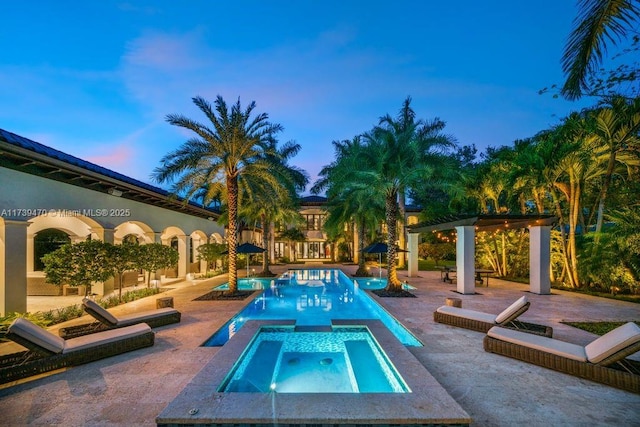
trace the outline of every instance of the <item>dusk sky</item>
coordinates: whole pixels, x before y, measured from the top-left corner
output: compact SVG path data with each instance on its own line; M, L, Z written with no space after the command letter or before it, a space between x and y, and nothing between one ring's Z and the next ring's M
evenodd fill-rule
M162 156L180 145L191 135L165 122L165 115L176 112L206 123L206 119L190 100L199 94L212 102L219 93L231 105L239 96L243 106L256 100L258 112L268 112L271 121L284 125L281 141L295 140L304 147L293 163L309 172L313 183L320 168L331 162L334 152L330 141L348 139L371 128L383 114L395 115L409 94L418 118L445 120L447 133L453 135L461 145L475 144L481 152L488 146L511 145L515 139L526 138L557 123L570 112L594 103L590 99L577 104L537 93L540 88L564 81L559 61L576 13L575 0L403 1L243 1L227 2L207 0L171 1L24 1L3 2L0 38L0 127L57 149L146 182Z

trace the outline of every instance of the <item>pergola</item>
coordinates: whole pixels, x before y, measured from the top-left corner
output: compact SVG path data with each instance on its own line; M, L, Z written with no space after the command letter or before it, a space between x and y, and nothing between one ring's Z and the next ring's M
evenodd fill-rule
M408 243L409 256L408 271L409 278L418 275L418 233L451 230L455 229L457 234L456 249L457 291L462 294L475 294L475 231L489 231L509 229L528 228L530 233L530 292L538 294L550 294L550 235L551 227L557 222L557 217L550 215L502 215L471 214L448 216L408 226L407 230L409 234Z

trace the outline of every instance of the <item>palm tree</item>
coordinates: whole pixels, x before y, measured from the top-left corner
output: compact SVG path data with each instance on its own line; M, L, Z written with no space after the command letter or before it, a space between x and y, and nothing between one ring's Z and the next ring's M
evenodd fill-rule
M272 165L270 172L276 181L265 181L261 174L255 175L248 173L245 177L245 183L247 199L243 204L245 214L249 217L258 220L263 230L263 238L262 247L266 249L263 255L263 270L259 275L268 276L274 275L269 268L269 255L271 223L277 220L288 222L297 215L298 193L304 190L309 180L307 173L299 168L288 164L289 160L295 156L300 150L300 145L291 141L278 148L275 138L271 141L274 146L268 152L268 162Z
M402 292L402 285L397 276L396 255L397 257L396 243L398 234L397 225L405 192L409 187L421 181L431 180L438 166L443 163L447 148L456 147L452 138L440 133L444 126L443 122L436 118L432 121L415 120L415 114L410 106L411 98L407 96L397 118L393 119L388 115L381 118L379 125L369 132L365 133L363 137L368 146L365 164L369 166L363 178L385 198L385 220L387 228L387 247L388 281L386 290L390 292Z
M640 17L640 7L637 0L580 0L578 4L579 14L575 20L575 26L565 47L562 59L562 68L567 77L566 81L561 91L562 95L571 101L580 98L583 91L588 91L587 77L595 72L602 62L603 56L607 49L607 42L614 44L625 37L627 32Z
M204 204L223 193L228 215L229 293L237 293L237 246L239 182L246 175L259 176L266 181L275 184L276 179L270 172L271 163L270 158L277 155L273 150L272 137L283 129L280 125L269 122L267 113L262 113L251 118L256 105L253 101L243 110L239 100L229 108L221 96L217 96L214 103L215 109L202 97L193 98L194 103L210 121L210 125L206 125L177 114L167 115L166 119L170 124L191 130L196 134L176 150L165 155L161 160L161 166L154 169L153 178L159 183L172 181L172 191L188 200L205 188L209 190L204 196Z
M376 225L380 223L384 215L384 208L379 197L369 183L362 180L360 174L356 172L363 169L362 164L363 154L366 149L358 135L351 140L333 141L335 153L335 161L324 167L319 174L320 178L311 189L311 193L318 194L325 189L328 200L327 208L328 216L323 227L328 234L335 239L344 232L344 224L355 223L358 235L358 269L354 275L359 276L369 276L362 253L367 232L374 233Z
M640 159L638 155L640 151L640 98L628 103L622 96L610 99L611 108L604 108L597 112L595 119L596 123L595 137L599 146L598 151L605 165L605 169L602 186L600 192L597 213L596 232L599 233L602 229L605 205L609 188L610 188L617 164L622 164L628 167L640 165Z

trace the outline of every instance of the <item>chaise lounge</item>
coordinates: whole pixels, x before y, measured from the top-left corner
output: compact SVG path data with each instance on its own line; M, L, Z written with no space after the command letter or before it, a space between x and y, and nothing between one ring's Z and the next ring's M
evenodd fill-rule
M494 353L513 358L547 368L636 393L640 393L640 361L625 359L629 355L640 351L640 327L633 322L629 322L596 339L586 346L582 346L550 338L533 335L514 330L496 327L490 329L484 339L484 347L485 351Z
M94 301L84 297L82 302L84 310L98 321L93 323L62 328L59 331L60 336L64 338L72 338L100 331L128 326L140 323L145 323L153 328L180 322L181 316L180 312L170 307L136 313L119 317L115 316Z
M495 326L501 326L521 330L530 333L551 337L553 332L552 328L548 326L529 323L515 320L522 314L528 310L530 303L525 296L523 296L497 315L445 305L438 308L434 313L434 321L440 323L472 330L485 333Z
M42 328L23 318L17 318L8 328L5 337L23 346L29 350L0 357L0 384L2 384L59 369L82 364L130 351L154 345L155 335L149 326L143 323L66 340Z

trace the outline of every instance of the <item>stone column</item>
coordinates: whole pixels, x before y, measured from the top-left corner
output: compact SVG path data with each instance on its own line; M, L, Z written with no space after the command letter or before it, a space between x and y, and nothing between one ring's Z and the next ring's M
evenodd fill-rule
M14 312L23 313L27 313L27 228L30 222L23 220L19 220L5 219L3 223L0 222L0 315L4 316L8 313Z
M456 265L457 287L457 291L462 294L475 294L475 226L459 226L455 228L457 232L456 255Z
M184 235L177 235L178 241L179 262L178 263L178 273L177 271L178 278L185 278L188 271L188 268L190 261L188 256L189 252L189 241L188 236Z
M551 239L550 234L551 226L532 226L530 229L530 292L543 295L550 295L550 249Z
M408 277L418 277L419 265L418 267L419 258L418 247L419 233L409 233L408 236Z

